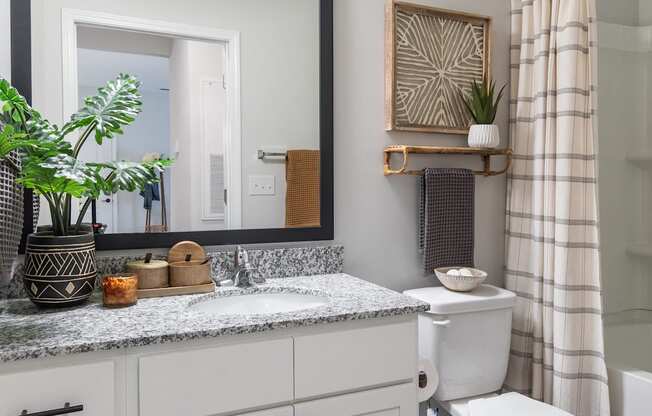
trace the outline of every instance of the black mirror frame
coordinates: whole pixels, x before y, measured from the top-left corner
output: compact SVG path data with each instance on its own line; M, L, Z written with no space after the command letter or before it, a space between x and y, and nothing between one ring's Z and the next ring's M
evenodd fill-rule
M333 174L334 170L333 134L333 0L320 0L320 136L321 164L321 227L307 228L254 229L192 232L108 234L95 236L97 250L115 250L169 247L180 240L192 240L204 245L222 245L334 240L334 210L333 206L334 194ZM11 0L11 67L12 83L31 104L32 95L31 66L31 0ZM25 190L24 199L24 222L22 239L19 249L20 253L24 253L26 237L34 228L33 219L32 190Z

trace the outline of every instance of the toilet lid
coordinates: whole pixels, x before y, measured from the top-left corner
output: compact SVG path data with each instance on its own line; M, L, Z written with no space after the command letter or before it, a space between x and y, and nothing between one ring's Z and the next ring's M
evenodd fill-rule
M430 312L434 314L441 314L445 315L454 314L495 310L507 308L511 308L515 303L516 297L514 293L504 289L485 284L480 286L471 292L455 292L442 287L431 287L403 291L404 294L420 300L423 302L430 304Z
M469 402L469 416L484 416L507 415L547 416L574 416L569 413L549 405L532 399L517 393L508 393L496 397L490 398L473 400Z

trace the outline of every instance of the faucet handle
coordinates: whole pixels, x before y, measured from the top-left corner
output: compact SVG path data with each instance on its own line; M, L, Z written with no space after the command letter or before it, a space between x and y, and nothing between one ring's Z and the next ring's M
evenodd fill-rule
M248 252L244 249L241 246L241 255L243 262L248 262Z
M241 267L247 269L251 269L251 267L249 261L248 253L242 246L238 245L236 248L235 257L235 266L236 268Z
M241 266L245 268L246 269L253 269L249 261L248 252L244 250L241 253Z
M243 248L239 245L237 245L234 254L234 268L238 268L241 264L243 259L242 260L242 256Z
M257 271L257 268L252 266L249 260L248 253L242 246L238 245L236 248L234 256L234 267L232 280L237 287L248 287L253 283L265 283L266 279L263 277L255 277L251 276Z

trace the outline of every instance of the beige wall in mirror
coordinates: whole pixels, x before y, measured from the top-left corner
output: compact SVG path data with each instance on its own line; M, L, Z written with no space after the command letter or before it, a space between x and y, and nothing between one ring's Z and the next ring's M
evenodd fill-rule
M171 157L175 163L163 172L160 183L135 192L102 196L87 214L84 221L102 223L104 233L172 232L319 226L319 0L140 0L32 0L33 103L48 119L60 125L84 104L84 97L95 95L98 88L121 73L133 74L141 83L142 111L121 137L98 144L87 145L79 158L85 162L134 161L155 157ZM49 216L43 211L39 223L44 226Z

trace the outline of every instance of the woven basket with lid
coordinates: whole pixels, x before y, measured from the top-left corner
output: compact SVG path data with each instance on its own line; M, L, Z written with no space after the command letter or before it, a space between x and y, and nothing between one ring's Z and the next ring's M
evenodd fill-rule
M176 287L183 286L193 286L211 283L211 261L207 259L205 250L197 243L189 241L183 241L173 246L168 253L169 271L169 276L170 286Z
M151 289L167 287L169 286L168 268L168 262L163 260L148 260L147 258L143 260L138 260L127 263L127 268L128 272L136 274L138 277L138 289Z

